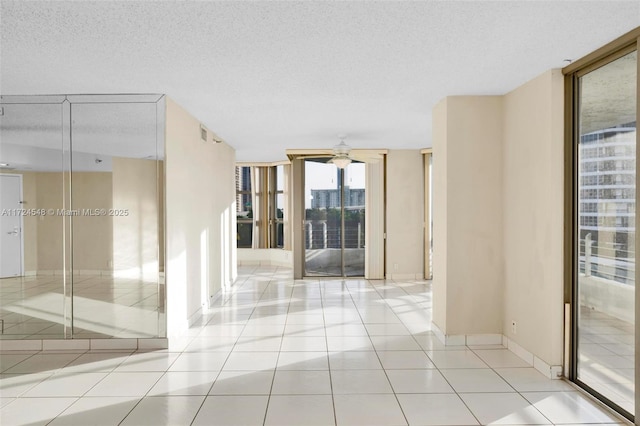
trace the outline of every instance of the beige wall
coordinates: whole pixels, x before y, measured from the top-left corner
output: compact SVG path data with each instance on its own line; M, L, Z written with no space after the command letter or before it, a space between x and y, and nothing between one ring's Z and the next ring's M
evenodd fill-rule
M545 73L504 96L448 97L434 108L433 186L434 214L434 324L447 335L504 334L514 343L549 365L562 365L563 334L563 78L559 69ZM512 330L512 321L516 321L516 334Z
M37 237L38 267L38 271L61 271L63 268L63 259L61 247L63 247L63 217L47 215L38 217ZM38 172L36 175L36 200L37 208L52 209L62 209L63 205L62 189L63 181L62 173L56 172Z
M437 207L434 216L434 227L439 228L434 234L434 253L436 260L434 267L435 296L446 292L445 301L434 300L434 323L447 335L484 334L502 334L503 267L502 232L502 98L498 96L483 96L477 97L457 96L447 98L446 102L436 108L436 119L439 126L445 125L447 131L434 134L434 203ZM442 156L438 150L446 143L446 152ZM444 277L439 275L444 268L446 271Z
M424 274L423 235L424 213L424 176L423 157L419 150L388 150L386 176L387 181L386 204L386 227L387 231L386 250L386 277L411 278L421 278Z
M432 198L433 230L433 274L432 285L433 296L432 309L432 322L442 330L447 330L447 269L448 250L447 237L448 233L447 216L447 200L448 196L447 183L448 162L447 137L447 108L448 100L446 97L435 106L432 114L433 142Z
M190 319L195 319L203 306L207 306L221 288L230 284L235 278L236 259L235 240L235 150L224 143L214 143L210 135L207 141L201 140L200 123L172 100L166 99L166 144L165 149L166 253L167 323L169 334L178 334L186 331Z
M553 70L545 73L504 96L504 207L505 290L503 326L505 335L550 365L562 365L563 323L563 160L564 156L563 127L563 77L560 70ZM511 321L517 322L517 334L512 333Z
M109 270L112 257L112 221L110 216L74 216L73 221L73 270ZM63 267L62 246L63 248L63 216L55 214L48 214L34 219L38 226L25 226L25 264L34 264L34 259L37 259L37 272L55 271L61 271ZM73 177L73 209L111 209L111 172L74 172ZM36 172L26 174L30 182L28 191L25 196L30 208L62 210L63 192L63 175L59 172ZM26 267L26 271L32 270Z
M86 214L72 217L73 234L72 238L73 246L73 270L110 270L114 254L113 245L113 218L108 215L90 216ZM112 208L112 172L73 172L72 177L72 209L103 209L108 210Z
M124 209L129 211L129 216L93 216L81 215L73 217L73 266L76 271L105 271L113 269L120 270L139 270L141 265L147 265L156 275L158 259L158 243L163 243L163 227L158 227L158 221L163 220L162 203L158 204L156 192L161 185L162 175L156 175L156 163L149 160L114 158L113 172L73 172L73 209ZM62 270L62 248L63 217L56 214L24 218L25 272L46 272ZM23 172L23 196L26 209L62 209L62 174L58 172Z
M121 273L138 274L142 272L150 277L157 276L159 270L158 261L160 227L159 223L159 214L158 179L162 174L157 161L153 160L114 157L112 161L113 183L113 208L117 211L123 211L128 214L113 217L113 263L114 273Z
M59 271L63 270L62 247L63 218L54 214L47 214L40 216L25 216L23 233L24 241L24 260L26 273ZM75 269L92 270L106 270L111 250L111 242L108 240L108 247L102 247L103 240L111 238L111 221L100 218L94 222L93 218L74 217L74 239L78 245L75 254L74 265ZM23 176L23 205L25 209L61 209L63 196L62 191L62 172L15 172ZM110 173L100 173L94 176L90 173L74 173L75 184L74 191L74 199L78 208L100 208L108 205L111 192L110 184L111 180Z

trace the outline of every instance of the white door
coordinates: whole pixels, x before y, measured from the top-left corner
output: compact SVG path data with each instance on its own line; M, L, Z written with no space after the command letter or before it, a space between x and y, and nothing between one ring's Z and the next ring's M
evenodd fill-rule
M18 276L22 275L22 209L21 198L22 200L21 175L0 175L0 278Z

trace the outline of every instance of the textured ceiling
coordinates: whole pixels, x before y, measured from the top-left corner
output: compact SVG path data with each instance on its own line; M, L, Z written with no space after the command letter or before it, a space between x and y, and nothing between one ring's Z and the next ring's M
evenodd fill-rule
M286 148L327 148L337 144L340 132L349 135L347 142L355 148L421 148L431 146L431 108L447 95L503 94L550 68L565 66L564 59L576 59L640 25L640 1L542 1L308 2L202 2L114 1L35 2L2 0L0 12L0 92L5 94L116 93L166 93L237 149L238 161L268 161L285 159Z

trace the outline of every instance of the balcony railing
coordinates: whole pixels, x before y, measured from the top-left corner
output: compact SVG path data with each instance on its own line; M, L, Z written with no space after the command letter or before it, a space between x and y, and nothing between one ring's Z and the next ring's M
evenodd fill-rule
M586 238L580 240L579 259L579 271L586 276L593 276L614 281L631 286L635 286L635 251L622 248L619 244L608 242L598 242L591 239L590 234L587 234Z
M334 248L338 249L342 247L341 223L324 220L304 220L305 234L305 241L306 249L323 249ZM355 248L359 249L364 248L364 223L358 220L345 220L345 248Z

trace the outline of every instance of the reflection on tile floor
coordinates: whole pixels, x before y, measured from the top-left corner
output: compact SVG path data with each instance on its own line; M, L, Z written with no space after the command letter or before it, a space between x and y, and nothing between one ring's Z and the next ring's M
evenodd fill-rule
M117 352L60 353L54 354L7 352L0 354L0 416L3 425L41 424L60 425L278 425L408 425L545 424L625 424L622 420L586 397L565 381L547 379L503 348L444 347L429 330L431 315L431 283L419 281L368 281L360 279L320 279L292 280L290 269L264 268L241 268L239 281L229 294L183 337L171 339L169 350L143 353Z
M632 413L634 412L635 379L634 356L635 346L634 325L590 308L582 307L580 313L579 346L579 366L578 375L579 379L623 408Z
M109 276L75 275L73 285L74 336L79 338L138 337L157 337L159 316L158 303L158 284L154 282L128 278L120 278ZM4 323L0 339L58 339L64 335L64 325L63 277L59 275L32 276L0 279L0 319Z

